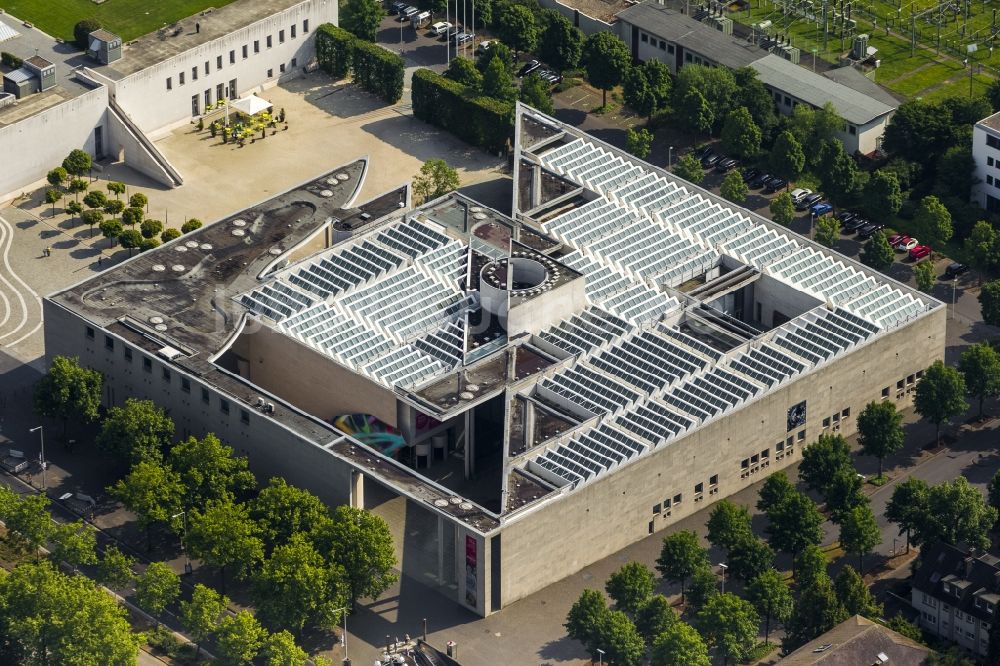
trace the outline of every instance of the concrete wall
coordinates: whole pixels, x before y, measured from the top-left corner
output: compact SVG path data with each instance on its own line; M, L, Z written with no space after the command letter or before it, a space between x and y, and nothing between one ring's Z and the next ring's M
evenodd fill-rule
M894 384L944 356L946 311L942 306L919 322L896 330L835 362L806 375L741 410L665 446L623 468L576 488L568 495L507 521L502 533L502 602L507 605L643 538L721 499L800 459L802 448L824 432L823 419L849 408L850 417L841 419L840 435L854 435L856 414L870 401L880 399L884 388L890 388L890 399L895 400ZM789 433L786 428L788 407L807 400L806 425ZM767 449L770 463L753 474L742 467L742 461ZM793 453L778 460L777 445L792 437ZM679 494L682 501L664 512L661 504ZM904 392L899 407L908 407L913 394ZM704 483L702 499L697 501L694 486ZM712 475L719 475L715 494L709 482ZM660 504L662 512L654 514L654 506Z
M108 95L106 88L97 88L10 125L0 126L0 202L18 194L29 185L45 177L49 170L59 165L71 150L81 148L91 154L95 153L94 134L97 127L105 128L105 147L107 147L106 114Z
M157 182L170 187L175 186L175 180L165 167L166 159L162 154L155 155L145 146L140 138L129 127L125 119L115 112L113 108L109 107L107 113L108 137L106 151L116 159L121 158L127 165Z
M117 101L142 130L148 133L185 122L192 117L192 96L198 95L200 111L204 111L204 91L209 90L212 103L217 101L217 85L228 86L231 80L237 79L237 96L277 81L282 76L291 77L301 70L315 55L314 36L316 28L323 22L337 22L337 3L333 0L307 0L282 12L126 77L117 82ZM309 33L303 33L303 20L309 20ZM259 41L260 53L254 53L253 42ZM284 31L285 42L279 43L279 29ZM192 68L198 68L197 80L192 79ZM248 50L248 58L243 58L242 49L245 44ZM230 51L235 51L235 63L230 63ZM269 35L272 40L272 48L265 46ZM222 57L222 69L217 67L218 56ZM166 89L168 76L171 80L171 90ZM205 62L209 64L209 74L205 74ZM184 73L184 85L180 83L180 73ZM296 36L292 39L291 30L294 24ZM285 75L280 72L282 64L285 68ZM124 59L130 57L126 48Z
M761 303L761 314L759 321L767 327L774 327L774 311L782 313L787 319L792 319L822 303L823 302L805 292L789 286L767 275L761 275L752 285L753 304L747 303L745 316L750 316L756 320L756 304Z
M987 145L987 136L997 137L1000 133L986 128L978 124L973 127L972 146L973 159L975 164L974 181L971 195L972 201L985 209L990 209L988 202L990 197L995 200L1000 200L1000 148L994 148ZM993 204L993 209L1000 210L1000 202ZM993 164L989 164L988 160L992 160Z
M382 386L334 362L330 358L287 336L263 326L250 333L244 333L233 345L229 351L249 361L250 381L316 417L327 420L342 414L359 413L371 414L388 424L396 426L396 399L394 394Z

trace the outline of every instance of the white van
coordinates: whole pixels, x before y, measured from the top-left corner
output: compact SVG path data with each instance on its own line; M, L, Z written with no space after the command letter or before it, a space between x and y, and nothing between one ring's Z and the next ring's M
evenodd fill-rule
M431 31L434 35L439 36L447 33L449 29L453 27L453 24L449 22L436 22L431 27Z
M427 25L431 19L431 13L428 11L423 11L411 16L410 19L411 26L415 29L421 28Z

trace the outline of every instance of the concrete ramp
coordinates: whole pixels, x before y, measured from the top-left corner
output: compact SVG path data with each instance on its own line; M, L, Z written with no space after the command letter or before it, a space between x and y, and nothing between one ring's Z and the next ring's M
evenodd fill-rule
M182 176L121 108L112 97L109 102L108 115L108 125L111 145L115 154L119 155L124 151L124 162L132 168L169 187L177 187L183 184Z

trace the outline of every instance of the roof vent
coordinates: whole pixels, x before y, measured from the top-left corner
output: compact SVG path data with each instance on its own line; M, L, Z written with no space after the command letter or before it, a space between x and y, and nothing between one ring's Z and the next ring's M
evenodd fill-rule
M275 410L275 407L273 403L268 402L265 407L265 411L270 414L273 414Z
M884 652L880 652L876 657L876 664L878 665L885 664L889 662L889 658Z
M832 644L825 644L816 648L811 652L816 653L822 653L827 651L834 645Z
M169 346L166 346L158 350L157 354L162 357L166 359L171 361L178 357L183 355L181 351Z

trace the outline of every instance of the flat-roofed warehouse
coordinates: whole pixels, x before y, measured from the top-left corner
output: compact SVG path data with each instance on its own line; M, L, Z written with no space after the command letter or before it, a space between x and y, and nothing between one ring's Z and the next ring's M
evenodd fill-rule
M142 255L45 300L47 354L73 354L107 375L106 404L119 404L128 396L148 397L169 408L183 434L214 431L245 453L260 477L279 474L333 502L350 502L381 514L393 528L404 572L485 616L790 464L823 432L854 433L856 413L870 400L889 399L906 406L922 369L944 354L945 308L937 302L527 107L517 107L512 219L455 193L406 212L398 192L350 209L366 165L358 162Z

